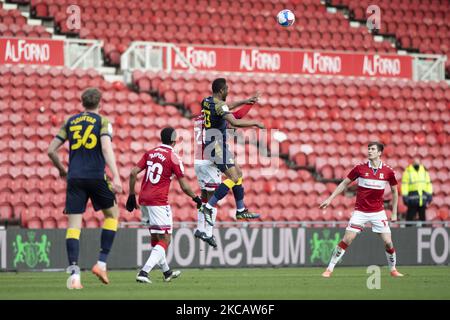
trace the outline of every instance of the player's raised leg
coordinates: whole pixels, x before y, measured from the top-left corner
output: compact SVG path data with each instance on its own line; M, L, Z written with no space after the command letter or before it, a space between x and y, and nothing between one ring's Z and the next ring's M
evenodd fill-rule
M69 268L67 269L70 275L67 281L67 287L70 289L82 289L83 287L81 284L80 274L78 265L79 249L80 245L79 242L81 230L82 222L82 214L68 214L68 228L66 232L66 247L69 264Z
M380 233L380 236L384 243L385 247L385 251L390 271L391 276L396 277L404 277L402 276L404 275L397 271L396 266L396 252L392 242L391 235L390 231L389 233Z
M237 211L236 212L236 219L256 219L260 217L260 215L258 214L249 212L244 203L244 197L243 176L242 171L240 168L240 166L236 165L235 167L237 171L239 178L235 185L234 185L232 189L236 204Z
M331 277L332 272L333 272L336 265L342 258L346 251L349 245L350 245L357 235L357 233L353 231L349 230L346 230L344 237L339 243L334 250L328 266L327 268L322 274L323 277Z
M221 200L226 196L230 189L232 189L238 181L239 177L236 169L233 165L233 167L220 171L223 171L227 177L219 186L215 191L212 197L208 200L207 204L202 208L204 208L205 218L206 222L212 225L211 218L212 210L220 200Z
M203 240L206 235L205 230L205 225L206 225L205 221L205 217L201 209L198 209L197 214L198 214L197 227L194 233L194 236L199 239ZM201 190L201 197L202 203L204 206L207 202L207 191L205 190Z
M207 223L205 226L205 237L203 240L209 244L211 246L215 248L217 247L217 243L215 238L213 234L213 226ZM213 208L212 212L211 217L213 224L215 224L218 209L217 208Z
M206 242L211 246L215 248L218 247L214 236L213 235L213 226L205 222L205 216L201 210L199 210L199 220L198 225L202 220L202 232L198 231L200 230L198 227L194 234L196 238ZM202 190L202 200L204 206L207 202L213 195L214 191ZM211 218L214 225L216 220L217 214L217 208L213 208ZM200 221L200 214L202 218Z
M228 178L222 182L216 190L214 194L205 206L202 207L202 210L205 215L206 222L212 226L215 224L212 220L213 207L222 199L226 196L229 190L232 189L235 194L235 198L237 207L236 219L254 219L259 218L260 214L251 213L246 209L243 201L244 197L244 190L242 186L242 180L239 174L237 169L234 165L230 167L223 165L224 166L229 168L223 170L220 165L218 165L219 169L224 172L224 173Z

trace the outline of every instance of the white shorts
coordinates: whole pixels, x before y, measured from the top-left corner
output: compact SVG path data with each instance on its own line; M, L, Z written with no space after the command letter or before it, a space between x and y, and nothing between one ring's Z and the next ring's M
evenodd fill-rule
M149 228L151 233L157 233L162 234L167 233L172 234L173 223L171 207L168 205L166 206L141 206L142 217L142 221L149 224Z
M388 220L386 214L384 210L372 213L367 213L359 211L354 211L348 225L346 229L347 230L359 233L363 230L366 223L370 223L372 226L372 232L379 233L391 233Z
M208 191L213 191L221 184L222 180L222 174L218 168L211 162L205 162L199 163L194 164L194 167L200 189Z

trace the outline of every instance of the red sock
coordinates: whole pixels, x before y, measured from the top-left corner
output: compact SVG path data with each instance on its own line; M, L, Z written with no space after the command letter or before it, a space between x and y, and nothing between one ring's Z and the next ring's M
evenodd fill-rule
M158 240L151 240L151 246L154 247L158 244Z
M167 252L168 245L163 241L160 241L156 244L159 245Z
M390 249L386 248L386 252L392 255L394 252L395 254L395 248L394 247Z
M344 241L340 241L340 243L338 245L341 249L346 250L348 246Z

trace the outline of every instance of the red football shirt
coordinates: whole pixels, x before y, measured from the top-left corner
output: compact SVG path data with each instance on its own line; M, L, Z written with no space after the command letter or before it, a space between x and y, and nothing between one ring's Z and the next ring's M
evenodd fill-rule
M357 198L356 196L355 210L356 210L368 213L378 212L384 209L383 200L384 191L387 183L392 186L397 185L397 181L395 177L395 174L392 168L381 162L377 169L372 167L369 160L369 162L360 164L354 167L348 175L347 177L352 181L358 178Z
M145 174L139 195L139 204L147 206L163 206L168 205L168 196L170 184L174 174L178 178L184 177L184 170L183 165L178 155L174 151L172 147L167 145L162 144L162 145L145 153L138 163L137 166L142 169L145 169Z

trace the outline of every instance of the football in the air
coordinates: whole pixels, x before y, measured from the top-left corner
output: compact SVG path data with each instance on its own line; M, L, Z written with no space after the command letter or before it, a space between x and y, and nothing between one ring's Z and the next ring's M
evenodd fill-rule
M284 27L288 27L294 24L295 20L295 16L292 11L288 10L289 9L284 9L277 14L277 20L278 24Z

